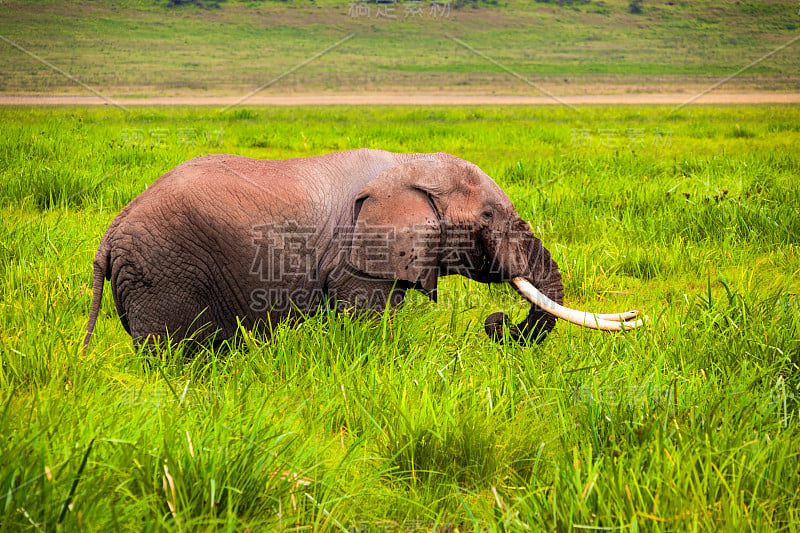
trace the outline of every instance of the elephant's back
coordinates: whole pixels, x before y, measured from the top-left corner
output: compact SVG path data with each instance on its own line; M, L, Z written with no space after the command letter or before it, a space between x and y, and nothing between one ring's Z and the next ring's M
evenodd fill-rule
M285 194L302 195L308 184L302 173L297 172L296 165L287 164L290 160L279 161L261 160L240 156L219 154L200 156L183 163L168 172L152 185L151 190L158 195L163 188L165 194L180 195L207 194L211 196L229 195L228 201L234 201L242 194L258 198L263 201L274 197L278 199Z

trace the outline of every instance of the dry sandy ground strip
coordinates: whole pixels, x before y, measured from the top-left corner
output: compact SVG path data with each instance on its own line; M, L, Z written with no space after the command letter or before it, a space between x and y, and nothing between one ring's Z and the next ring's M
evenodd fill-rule
M255 95L243 101L241 96L164 96L140 98L101 98L96 96L70 95L0 95L0 105L8 106L15 105L98 105L147 106L173 105L178 106L228 106L241 104L255 106L336 105L556 105L562 104L577 105L679 105L688 103L697 104L800 104L800 93L744 93L738 94L710 93L700 96L683 93L661 94L585 95L548 96L544 95L458 95L436 94L390 94L370 93L363 94Z

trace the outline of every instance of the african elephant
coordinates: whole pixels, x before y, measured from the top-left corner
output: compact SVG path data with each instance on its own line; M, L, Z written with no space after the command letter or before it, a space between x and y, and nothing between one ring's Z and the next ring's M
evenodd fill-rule
M311 157L268 161L230 155L209 155L191 159L163 175L119 213L103 236L93 262L93 298L84 346L88 345L99 311L105 279L110 279L114 300L123 326L136 342L167 336L174 342L191 337L213 335L216 341L233 337L240 325L269 333L271 327L288 318L305 316L326 306L375 313L399 305L408 289L417 289L435 301L438 277L459 274L481 282L511 282L532 304L528 317L515 326L501 313L495 313L486 320L486 332L497 341L507 337L521 343L541 340L554 326L557 317L598 329L626 330L643 324L633 312L605 316L562 308L562 281L555 261L514 209L509 198L493 180L473 164L445 153L399 154L369 148Z

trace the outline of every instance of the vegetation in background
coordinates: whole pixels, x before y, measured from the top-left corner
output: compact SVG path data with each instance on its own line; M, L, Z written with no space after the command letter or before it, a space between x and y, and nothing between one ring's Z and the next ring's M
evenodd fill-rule
M352 33L351 39L279 80L267 93L347 91L493 93L532 93L535 89L448 37L454 37L550 91L561 94L611 92L673 92L705 88L792 40L800 28L800 16L795 0L723 2L704 0L647 3L641 14L632 13L635 3L624 0L549 2L522 0L473 4L434 9L425 1L419 11L410 11L410 3L381 4L331 0L279 2L229 0L212 9L187 4L170 8L165 1L32 2L28 0L4 0L0 6L0 35L109 96L150 96L161 94L246 94L292 69ZM0 42L0 91L7 93L87 93L85 89L6 42ZM794 43L727 82L726 90L796 91L800 83L798 45Z
M795 107L688 107L673 113L662 107L581 108L579 112L555 107L321 108L214 109L12 108L0 109L0 522L5 530L161 530L272 529L427 530L622 528L656 530L793 530L799 522L800 319L797 294L800 269L800 111ZM91 261L101 234L120 209L169 168L200 153L222 152L269 158L302 156L365 146L407 152L444 150L473 161L496 178L563 268L567 303L592 310L642 309L653 319L647 328L622 335L591 332L560 323L542 346L526 348L491 343L483 333L483 317L498 309L526 312L522 300L508 287L487 287L459 278L446 278L437 305L414 293L397 315L372 323L325 315L312 317L300 327L280 327L271 342L246 334L242 345L186 359L179 351L138 352L123 330L107 289L92 346L85 357L80 350L91 298Z

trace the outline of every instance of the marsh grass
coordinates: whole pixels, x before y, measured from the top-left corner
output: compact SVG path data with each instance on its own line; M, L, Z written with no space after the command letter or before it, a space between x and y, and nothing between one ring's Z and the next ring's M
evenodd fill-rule
M559 108L333 108L209 110L160 108L143 110L3 108L0 149L1 275L0 330L0 521L3 529L71 530L352 529L571 529L577 526L658 530L795 530L800 521L799 422L800 317L797 298L800 190L800 117L795 107L697 107L670 114L663 108L584 108L579 115ZM371 322L321 315L277 328L271 341L242 331L240 342L187 357L183 347L153 351L134 348L119 322L107 289L90 351L80 352L91 296L91 259L106 226L121 208L167 169L199 153L224 152L267 158L309 155L365 146L401 151L448 151L475 162L496 178L562 266L568 304L599 310L643 309L653 318L649 328L618 335L598 334L560 323L543 345L524 348L490 343L483 334L483 317L500 308L522 316L526 307L508 287L485 287L459 278L443 279L438 305L415 293L395 316ZM224 131L220 144L179 143L178 129ZM133 130L141 130L144 138L132 144ZM154 143L150 131L168 130Z

